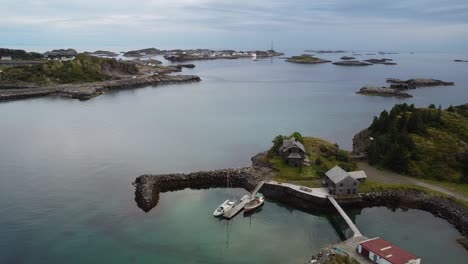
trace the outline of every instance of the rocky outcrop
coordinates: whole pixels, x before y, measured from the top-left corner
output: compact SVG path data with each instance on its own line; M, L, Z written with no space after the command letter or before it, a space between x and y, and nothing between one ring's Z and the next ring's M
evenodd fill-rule
M146 49L134 50L126 52L122 55L125 57L139 57L150 56L154 56L159 54L162 52L158 49L154 48L148 48Z
M468 60L465 60L455 59L454 62L468 62Z
M362 87L358 92L355 93L359 94L375 96L393 97L402 98L409 98L413 97L413 96L407 93L397 90L390 88L384 87L368 86L364 86L366 87Z
M320 58L314 57L310 55L304 54L303 55L297 56L293 56L286 59L287 62L302 64L316 64L327 63L331 62L331 61Z
M339 59L344 60L353 60L356 58L354 57L348 56L344 56Z
M79 53L74 49L70 49L57 49L50 51L45 52L44 55L44 56L49 57L70 57L75 56Z
M183 68L193 68L197 67L193 64L176 64L174 65L170 65L170 67L175 67L180 69Z
M398 89L404 89L402 90L410 89L414 89L420 87L441 86L450 86L454 85L454 82L448 82L440 80L434 79L420 78L405 80L396 79L392 78L387 78L386 82L391 84L389 88Z
M357 159L365 159L367 156L367 149L369 148L371 141L370 137L371 133L369 129L364 129L355 135L354 134L352 147L353 147L351 154L353 156Z
M334 62L331 64L342 66L369 66L373 64L367 62L354 60L349 60L347 61L340 61Z
M59 85L51 87L32 87L22 88L14 87L14 89L0 89L0 101L5 100L9 100L22 99L32 97L46 96L51 95L67 97L83 100L86 100L102 94L110 90L134 88L152 85L168 84L194 82L202 81L199 77L194 75L148 75L144 76L126 79L112 80L107 81L90 83L67 85Z
M97 50L98 51L90 52L84 52L84 54L95 56L102 57L116 57L119 55L116 53L111 51Z
M381 59L368 59L364 60L364 61L374 64L393 65L397 65L397 63L391 61L394 61L391 59L383 58Z

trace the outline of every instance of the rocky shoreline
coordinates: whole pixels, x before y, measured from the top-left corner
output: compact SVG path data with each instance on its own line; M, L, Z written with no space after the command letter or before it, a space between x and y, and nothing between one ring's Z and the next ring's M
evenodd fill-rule
M0 101L15 100L29 98L47 96L59 96L72 98L82 100L87 100L100 95L111 90L135 88L153 85L170 84L194 82L198 82L201 81L200 77L193 75L148 75L139 77L124 79L89 83L65 85L59 85L47 87L35 86L10 85L0 88Z

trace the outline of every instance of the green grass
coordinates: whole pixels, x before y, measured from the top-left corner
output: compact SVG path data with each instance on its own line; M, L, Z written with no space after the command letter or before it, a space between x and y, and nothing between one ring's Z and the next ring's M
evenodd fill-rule
M314 62L322 60L322 59L315 57L314 57L310 55L305 54L303 55L297 56L293 56L288 59L289 60L293 61L308 62Z
M362 193L376 192L386 190L395 190L404 191L417 190L425 193L432 196L445 198L449 198L453 200L457 203L468 207L468 202L463 200L456 199L443 193L438 192L424 187L411 184L391 184L371 181L367 181L360 185L359 192Z
M438 181L436 180L422 179L421 180L430 184L431 184L442 187L451 191L458 193L462 195L468 196L468 184L457 183Z
M355 170L358 166L353 162L349 161L349 153L345 151L340 150L338 146L319 138L305 137L304 140L304 146L311 163L310 167L289 167L282 158L275 155L269 161L278 172L276 173L275 180L279 182L285 182L312 187L320 187L325 173L327 171L336 165L338 165L346 170Z

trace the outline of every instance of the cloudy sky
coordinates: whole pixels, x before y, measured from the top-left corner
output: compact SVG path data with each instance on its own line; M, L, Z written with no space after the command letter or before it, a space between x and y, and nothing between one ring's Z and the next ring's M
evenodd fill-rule
M459 51L468 52L468 0L462 0L305 0L97 0L0 0L0 47L35 47L39 50L51 47L71 47L84 48L125 47L140 48L153 46L160 48L237 48L241 49L258 48L268 48L272 39L277 48L320 48L366 50L421 51Z

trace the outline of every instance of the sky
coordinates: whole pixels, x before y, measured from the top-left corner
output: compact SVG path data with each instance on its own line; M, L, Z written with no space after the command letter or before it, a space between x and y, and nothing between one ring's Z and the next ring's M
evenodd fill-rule
M51 47L86 49L98 49L107 47L122 48L141 48L154 47L163 49L180 48L222 48L245 49L268 49L272 40L276 49L308 48L313 49L337 49L403 51L421 51L442 52L449 51L468 52L468 0L462 0L307 0L152 0L0 0L0 47L20 47L43 51Z

